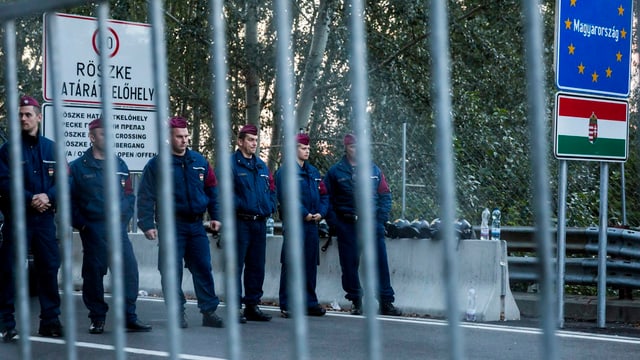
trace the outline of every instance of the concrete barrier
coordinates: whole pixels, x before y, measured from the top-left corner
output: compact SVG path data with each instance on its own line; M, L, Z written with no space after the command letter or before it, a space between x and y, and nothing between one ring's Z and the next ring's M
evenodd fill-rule
M392 284L396 293L396 304L403 312L436 317L446 317L445 283L442 243L436 240L400 239L387 239L387 246ZM467 306L467 289L474 288L476 292L476 311L477 321L515 320L520 319L520 313L510 289L505 241L464 240L460 242L457 252L459 269L458 297L461 318ZM344 292L341 287L341 276L336 239L321 256L317 282L317 294L322 305L336 302L342 307L349 308L350 304L344 297ZM130 235L139 266L140 278L140 288L151 294L161 295L160 275L157 269L158 242L146 240L141 233L134 233ZM279 287L281 236L274 236L267 239L266 270L263 301L277 303ZM211 252L217 293L224 300L224 287L223 250L216 247L215 241L211 241ZM74 233L74 257L73 276L75 288L79 289L82 281L80 268L81 258L81 244L78 234ZM191 273L184 271L183 289L187 295L193 296L193 287ZM108 275L105 279L105 287L109 289L109 280Z

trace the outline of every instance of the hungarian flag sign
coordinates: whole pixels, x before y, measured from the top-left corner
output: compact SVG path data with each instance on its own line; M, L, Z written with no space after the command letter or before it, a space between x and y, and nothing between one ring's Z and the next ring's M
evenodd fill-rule
M591 97L575 96L559 93L556 98L556 114L555 133L554 154L559 159L591 160L598 161L626 161L628 154L628 103L624 101Z

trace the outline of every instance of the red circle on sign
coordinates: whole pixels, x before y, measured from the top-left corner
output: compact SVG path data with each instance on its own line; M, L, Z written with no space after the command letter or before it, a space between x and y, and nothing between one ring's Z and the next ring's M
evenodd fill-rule
M113 50L109 55L110 58L115 56L119 50L120 45L119 38L115 30L110 27L109 26L108 31L112 34L114 43L112 47ZM96 54L100 55L99 47L97 43L97 41L99 30L96 30L93 35L92 40L92 42L93 48L96 53Z

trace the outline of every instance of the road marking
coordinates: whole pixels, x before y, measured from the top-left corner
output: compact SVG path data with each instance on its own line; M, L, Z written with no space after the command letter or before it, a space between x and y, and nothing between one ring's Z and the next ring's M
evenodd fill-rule
M613 343L620 343L636 345L640 345L640 338L612 335L587 333L583 332L560 330L556 330L556 336L560 338L587 340L594 340ZM509 333L539 335L543 333L540 328L483 323L460 322L461 328ZM410 324L438 326L448 326L449 324L446 320L400 317L377 316L377 319L382 322L390 322ZM134 354L165 358L171 356L168 352L141 348L125 347L124 351L130 354ZM115 347L112 345L80 341L75 343L75 347L107 351L114 351ZM64 339L55 339L37 336L29 336L30 341L35 342L63 345L66 343ZM222 360L225 358L187 354L179 354L177 358L188 360ZM364 316L357 316L351 315L347 312L343 312L327 311L327 317L341 317L357 319L364 319ZM147 297L140 297L138 301L157 302L163 302L163 298ZM262 310L277 312L280 308L273 306L261 306ZM186 302L190 305L196 305L195 301L190 300ZM220 304L221 307L226 307L225 304Z
M163 351L159 351L136 348L129 347L125 347L124 351L127 353L152 356L161 357L169 357L170 353ZM112 351L116 348L112 345L87 342L79 342L74 343L76 347L87 348L91 349ZM61 339L56 339L34 336L29 336L30 341L35 342L54 344L62 345L65 344L65 340ZM178 354L179 359L192 360L224 360L224 358L186 354Z
M640 338L615 335L599 334L588 333L575 331L557 330L555 334L559 337L575 339L592 340L640 345ZM476 323L463 322L459 325L464 328L497 331L508 333L533 334L543 334L542 330L537 328L503 325ZM439 326L448 326L447 320L423 319L401 318L385 317L379 316L378 319L382 321L397 322L419 324L425 324ZM346 314L330 314L333 316L354 316Z

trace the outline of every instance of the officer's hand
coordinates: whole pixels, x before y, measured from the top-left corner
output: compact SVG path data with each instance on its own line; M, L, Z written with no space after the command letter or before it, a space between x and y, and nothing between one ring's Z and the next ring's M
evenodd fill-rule
M214 231L214 232L218 232L220 230L221 226L221 222L216 220L211 220L210 223L210 229Z
M322 219L322 218L321 214L317 213L312 215L312 220L316 222L320 222Z
M39 212L43 212L47 210L51 207L51 204L47 194L45 193L41 193L33 196L32 199L30 206Z
M155 240L157 237L157 229L150 229L144 232L145 237L149 240Z
M304 217L304 221L309 222L313 220L313 215L309 213L310 214L308 214Z

